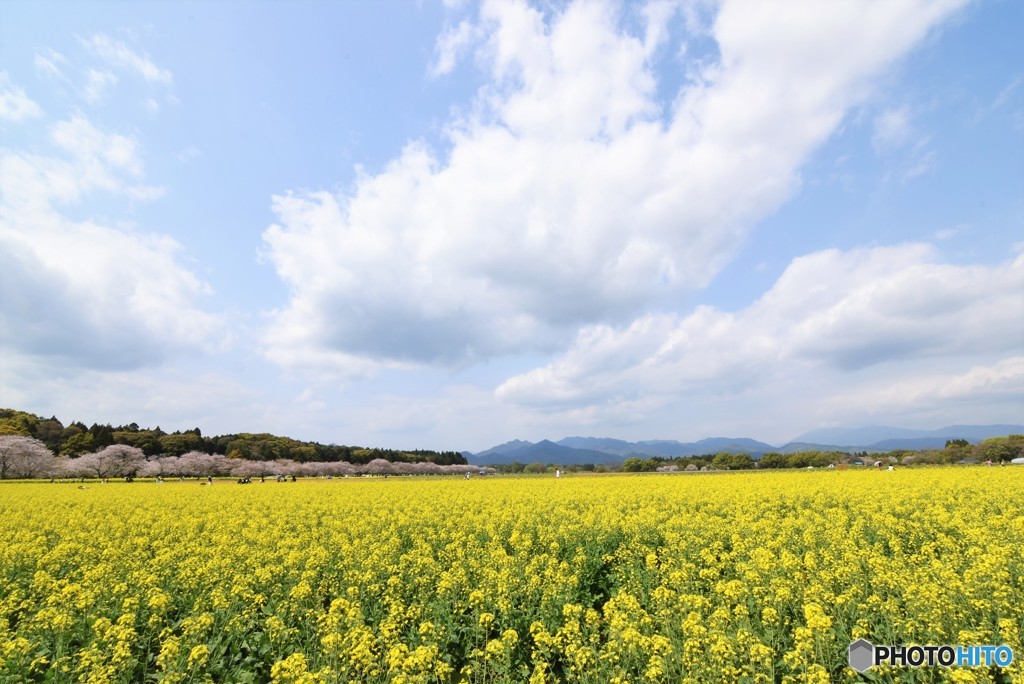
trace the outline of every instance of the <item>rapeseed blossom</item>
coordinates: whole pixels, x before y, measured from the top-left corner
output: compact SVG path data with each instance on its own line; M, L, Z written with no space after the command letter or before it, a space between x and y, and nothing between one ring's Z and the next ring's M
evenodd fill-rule
M134 483L74 487L43 483L0 486L0 681L125 683L130 682L477 682L803 682L860 681L846 665L846 646L859 637L878 643L1006 643L1019 657L1007 671L963 667L942 674L952 681L1024 682L1024 469L978 469L802 472L458 480L428 479L354 479L243 487ZM912 669L888 668L877 673L887 681L923 681Z

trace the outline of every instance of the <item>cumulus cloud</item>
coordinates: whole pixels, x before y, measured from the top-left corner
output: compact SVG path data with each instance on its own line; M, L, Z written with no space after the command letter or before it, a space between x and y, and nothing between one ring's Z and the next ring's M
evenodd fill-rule
M12 406L32 407L38 414L55 415L64 421L81 420L87 424L98 423L126 424L133 421L146 426L160 426L169 431L190 429L197 426L211 434L222 434L260 428L274 429L280 434L293 434L286 421L279 418L280 407L271 408L272 400L260 392L223 373L204 371L191 366L186 369L171 367L152 368L143 373L131 370L77 368L71 373L38 358L15 356L11 361L17 372L0 374L0 392Z
M130 368L155 363L175 351L211 347L222 332L219 322L196 305L209 288L180 263L181 247L173 239L89 220L72 220L67 210L86 211L86 201L100 193L139 202L160 197L163 189L145 184L140 148L135 138L103 132L80 114L50 127L51 155L4 150L0 155L0 256L4 295L0 316L0 342L6 355L55 359L86 368Z
M17 123L27 120L41 117L43 113L38 104L29 98L22 88L11 83L7 71L0 71L0 119Z
M362 174L350 192L293 192L273 199L278 222L265 232L266 254L293 293L287 306L275 312L265 342L268 355L280 363L362 373L382 365L459 364L503 354L558 350L587 325L625 326L645 311L671 307L680 295L706 285L730 258L754 224L775 210L799 188L799 166L838 126L847 110L867 96L872 80L964 2L957 0L801 3L730 0L723 2L709 29L718 49L718 61L675 66L689 77L678 91L659 98L657 72L663 49L697 20L658 2L646 8L638 32L628 28L624 8L601 2L576 2L546 14L519 0L485 2L473 22L441 37L436 70L444 71L470 35L478 35L476 54L491 80L478 94L472 113L450 123L443 152L413 141L382 172Z
M983 359L1000 359L1019 354L1024 346L1024 254L997 266L961 266L941 263L935 250L925 243L848 251L828 250L796 258L769 291L746 309L733 313L702 306L687 315L648 315L623 328L596 325L582 330L571 348L554 362L508 380L497 389L497 397L504 402L551 409L573 409L661 397L666 403L697 392L713 395L769 387L777 381L805 377L813 387L821 380L847 386L865 370L920 364L933 375ZM818 387L826 397L834 393L826 387Z
M867 422L876 416L909 415L924 418L936 417L939 421L946 420L949 405L956 406L959 415L968 420L975 414L983 421L992 421L992 414L985 411L993 405L1024 406L1024 356L1012 356L988 365L974 365L962 372L952 373L919 372L894 380L873 382L849 392L839 392L823 402L822 413L826 418L837 416L844 420L857 419ZM1016 417L1008 413L1009 419L1018 420L1019 412ZM980 407L982 411L975 411L973 407Z

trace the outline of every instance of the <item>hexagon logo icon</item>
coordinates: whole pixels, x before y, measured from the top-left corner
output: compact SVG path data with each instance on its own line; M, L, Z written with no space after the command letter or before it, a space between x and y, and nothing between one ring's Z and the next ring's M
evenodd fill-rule
M874 665L874 645L866 640L862 638L851 643L848 648L848 665L860 674Z

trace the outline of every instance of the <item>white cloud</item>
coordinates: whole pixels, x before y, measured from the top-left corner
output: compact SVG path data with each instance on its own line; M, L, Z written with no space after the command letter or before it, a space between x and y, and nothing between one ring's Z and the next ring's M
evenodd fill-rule
M1012 108L1016 99L1019 107L1015 113L1019 117L1021 113L1019 106L1019 99L1020 87L1024 81L1024 77L1016 76L986 105L978 107L972 122L976 124L981 122L996 112L1004 108Z
M948 421L948 406L956 406L959 413L965 417L977 413L971 409L976 405L985 408L995 404L1024 407L1024 356L1012 356L988 365L973 366L962 372L953 374L929 372L916 373L893 380L874 382L850 392L840 392L823 402L822 413L824 417L833 415L849 421L867 422L877 416L905 415L928 419L935 415L932 423ZM981 411L982 421L993 421Z
M221 327L215 318L195 308L195 302L208 292L208 288L177 262L181 246L167 237L132 234L95 224L75 224L56 220L47 223L35 222L30 236L2 225L0 240L4 246L4 282L14 294L6 297L1 315L3 323L0 344L25 354L92 368L130 368L157 363L170 353L204 347Z
M295 434L275 416L276 406L260 392L222 373L197 371L193 363L187 367L154 368L147 371L78 368L62 369L30 357L11 357L12 372L0 374L0 392L9 404L47 415L55 415L66 423L77 419L87 424L96 423L126 424L134 421L149 428L159 426L168 431L189 429L199 426L207 435L275 428L279 434Z
M47 212L51 204L74 204L98 190L140 201L155 199L163 194L163 189L141 183L143 170L137 141L133 138L117 134L108 134L98 129L83 115L77 114L70 119L56 123L50 128L50 141L65 156L47 156L6 150L0 158L0 195L8 212Z
M450 385L433 394L419 396L407 394L401 395L384 393L352 399L339 406L337 402L328 402L335 410L336 417L332 421L350 443L370 446L387 444L399 448L421 448L482 450L496 443L517 437L543 439L544 430L553 426L538 427L536 418L531 415L527 421L520 420L522 415L496 403L492 392L478 387L465 385Z
M926 244L845 251L827 250L795 259L769 291L753 304L735 314L704 306L685 316L650 314L625 327L593 326L582 330L573 346L553 363L507 380L496 392L500 401L552 410L578 410L635 401L638 397L666 405L696 394L707 398L746 392L769 394L780 382L793 386L781 396L803 396L812 407L835 395L835 387L856 386L864 378L875 377L875 385L892 381L892 368L929 377L949 377L949 370L972 365L979 359L1000 361L1024 351L1024 254L998 266L956 266L938 262L936 252Z
M893 109L887 109L879 114L875 119L874 123L873 144L877 151L886 151L901 146L907 141L911 131L907 107Z
M932 172L937 167L937 154L932 150L928 150L922 145L909 160L902 171L901 180L902 183L907 183L915 178Z
M27 120L41 117L43 113L38 104L29 98L22 88L10 83L9 77L6 71L0 71L0 119L17 123Z
M198 157L203 153L194 145L190 145L178 152L176 156L179 162L186 163Z
M457 27L450 27L438 37L436 47L436 59L430 70L430 75L439 76L447 74L453 70L458 59L480 35L480 30L468 20L462 20Z
M932 234L931 238L937 241L946 241L951 240L970 228L970 226L966 224L960 224L955 226L938 229Z
M82 92L85 99L92 104L102 100L107 90L117 84L118 80L117 76L109 71L100 71L92 68L86 69L85 80Z
M721 57L668 101L659 100L651 53L670 31L679 31L673 11L648 12L643 36L624 30L617 5L578 1L548 16L521 1L485 2L475 27L483 35L477 54L493 82L479 92L474 114L449 126L450 149L443 155L414 141L379 174L361 176L351 193L303 192L274 198L278 222L264 233L268 257L293 293L289 305L276 313L265 341L270 359L343 372L365 372L379 365L458 364L502 354L559 349L584 325L625 325L646 309L670 306L680 295L707 284L734 253L752 226L788 200L799 186L798 167L838 126L846 111L868 94L872 80L964 2L955 0L801 3L732 0L722 3L711 29ZM461 45L462 28L439 45Z
M56 154L46 155L4 151L0 155L0 235L4 297L0 315L0 342L6 355L43 357L91 368L129 368L154 363L177 351L212 348L223 339L223 329L217 318L199 309L196 302L208 293L208 287L180 264L181 248L173 239L89 220L74 220L61 212L73 207L78 214L87 209L85 201L100 193L140 201L157 198L163 190L143 184L144 171L138 144L133 138L101 131L80 114L52 126L50 140Z
M67 60L62 54L51 49L47 48L40 52L35 53L34 58L35 67L46 76L59 81L66 80L63 71L63 67L67 64Z
M928 136L916 130L912 122L912 115L908 106L903 106L896 108L887 108L875 117L873 124L872 144L877 154L890 160L893 167L886 175L886 179L897 177L904 184L918 177L931 172L937 165L937 155L930 147Z
M1024 78L1018 76L1011 81L1008 85L1001 90L989 106L988 109L995 110L1000 108L1010 101L1012 97L1024 81Z
M114 40L103 34L95 34L88 39L82 40L82 44L91 52L112 66L128 72L133 72L149 82L169 85L172 81L172 73L168 70L157 66L147 54L141 54L133 50L122 42Z
M87 166L93 163L100 168L106 168L113 172L123 172L133 177L140 177L142 173L142 164L136 140L127 136L115 134L106 134L99 130L87 119L79 114L67 121L59 122L52 127L51 136L52 142L70 154L80 163Z

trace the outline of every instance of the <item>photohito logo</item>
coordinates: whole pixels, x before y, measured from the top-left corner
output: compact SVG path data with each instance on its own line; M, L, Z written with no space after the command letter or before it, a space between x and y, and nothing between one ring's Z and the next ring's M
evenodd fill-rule
M848 662L850 667L858 672L864 672L872 667L882 665L919 667L928 666L956 667L975 666L988 666L1007 667L1015 660L1013 651L1008 645L974 645L968 646L936 645L875 645L864 639L858 639L850 644L848 650Z

